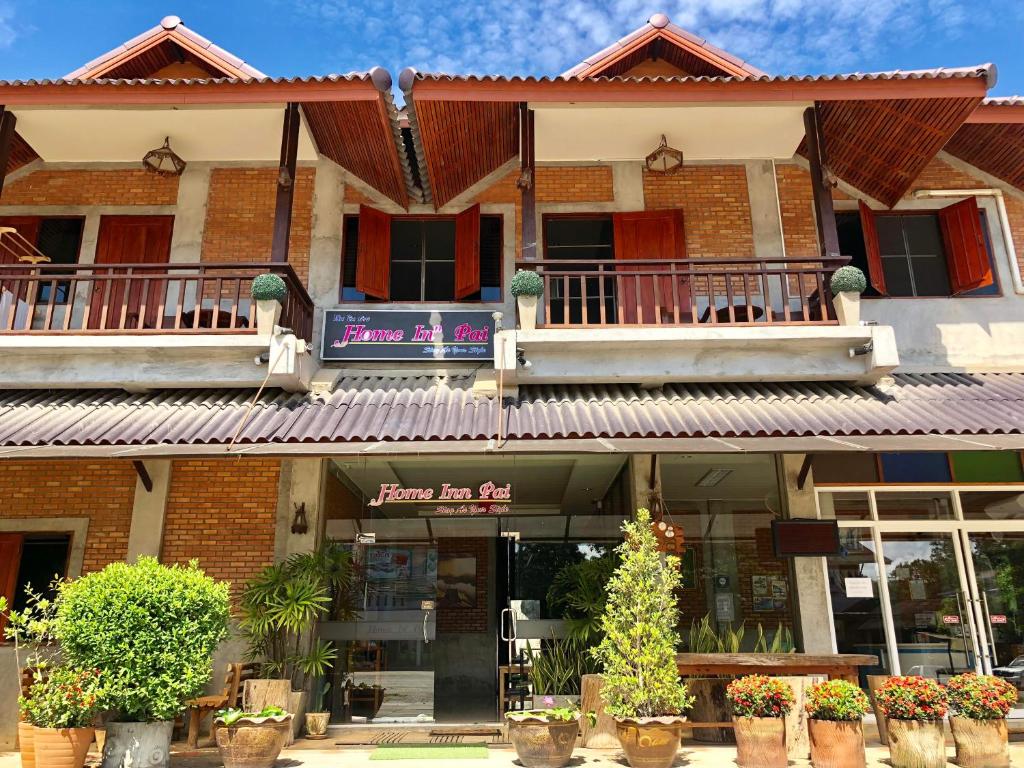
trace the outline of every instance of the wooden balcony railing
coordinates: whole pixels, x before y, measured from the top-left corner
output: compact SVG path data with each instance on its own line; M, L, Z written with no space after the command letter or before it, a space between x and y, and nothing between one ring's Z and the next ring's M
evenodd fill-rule
M314 304L290 265L261 263L139 264L94 265L80 264L17 264L0 264L0 334L226 334L255 333L255 313L250 294L252 280L261 273L277 272L288 285L288 294L279 325L292 329L299 338L311 339Z
M542 323L548 327L646 326L836 324L828 281L835 269L849 262L844 258L777 262L748 258L707 258L671 260L654 259L597 261L552 259L517 262L517 268L536 271L544 280Z

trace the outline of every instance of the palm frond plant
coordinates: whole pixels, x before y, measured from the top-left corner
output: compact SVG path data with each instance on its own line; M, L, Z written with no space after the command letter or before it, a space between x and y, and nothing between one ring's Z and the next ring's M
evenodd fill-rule
M552 611L560 614L566 623L567 637L578 640L588 647L599 643L602 635L601 623L607 601L607 585L613 574L618 563L616 555L612 552L602 556L568 564L557 573L547 593L547 602Z

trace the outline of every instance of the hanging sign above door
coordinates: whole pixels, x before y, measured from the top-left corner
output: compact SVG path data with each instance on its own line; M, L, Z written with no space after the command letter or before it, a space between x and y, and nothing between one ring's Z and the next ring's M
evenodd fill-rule
M488 481L475 488L455 486L443 482L439 488L405 487L396 483L382 483L379 488L378 495L366 503L370 507L377 508L392 504L412 504L418 506L421 514L461 516L507 514L513 488L510 483L501 485Z
M493 361L495 322L490 311L387 310L357 310L335 309L326 311L321 354L323 361L433 361L440 360Z

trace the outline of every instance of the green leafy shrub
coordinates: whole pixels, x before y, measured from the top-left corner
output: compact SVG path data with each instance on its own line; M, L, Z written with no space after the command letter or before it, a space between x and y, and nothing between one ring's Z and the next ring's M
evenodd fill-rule
M214 716L217 724L229 727L235 724L240 720L244 718L252 719L265 718L285 718L290 714L283 709L276 706L269 706L258 712L246 712L240 709L230 708L217 711Z
M867 289L867 281L864 274L859 268L847 265L839 268L833 274L830 281L830 287L833 295L844 292L850 292L861 294Z
M200 694L210 677L212 653L227 635L229 611L228 584L208 578L194 562L187 566L163 566L152 558L141 558L137 564L113 563L101 571L61 585L53 631L61 646L63 657L70 666L101 671L105 686L105 704L119 720L149 722L173 720L183 709L183 702Z
M813 685L809 690L805 707L810 717L817 720L836 721L856 721L861 719L869 709L869 701L862 689L854 683L844 680L829 680Z
M876 701L887 717L894 719L924 721L941 720L945 717L948 707L947 697L945 688L933 679L916 676L898 676L888 679L875 693Z
M510 290L513 296L517 297L522 296L533 296L538 297L542 296L544 291L543 278L534 271L521 269L516 272L510 284Z
M989 675L978 675L970 673L953 676L946 684L949 705L955 714L974 720L993 720L1005 718L1016 703L1018 696L1017 688L1005 679Z
M599 557L591 558L563 566L555 576L547 592L546 598L551 611L561 614L562 619L566 622L567 638L578 640L588 646L596 644L600 639L601 632L600 628L607 601L607 585L617 565L617 560L612 552Z
M283 304L287 296L288 292L287 286L283 278L274 273L264 273L254 278L251 285L251 295L254 300L275 300Z
M603 694L608 712L614 716L634 718L680 715L690 708L693 700L678 675L676 652L681 640L676 631L679 615L675 594L681 583L679 560L673 556L662 558L650 527L650 515L647 509L639 509L635 521L623 524L625 539L618 548L620 564L608 583L608 599L601 626L604 637L593 653L603 668Z
M738 653L744 651L743 644L746 632L746 623L742 622L737 630L728 625L720 634L713 628L710 612L698 622L692 620L689 633L688 650L693 653ZM780 622L776 630L769 640L760 621L756 626L757 637L751 650L754 653L796 653L791 630Z
M727 688L727 698L736 717L745 718L783 718L791 710L795 700L793 689L789 684L779 679L760 675L748 675L731 682Z
M98 670L81 670L64 667L52 669L44 679L38 680L31 686L28 696L19 698L19 708L26 721L37 727L62 729L90 727L104 702L102 673Z

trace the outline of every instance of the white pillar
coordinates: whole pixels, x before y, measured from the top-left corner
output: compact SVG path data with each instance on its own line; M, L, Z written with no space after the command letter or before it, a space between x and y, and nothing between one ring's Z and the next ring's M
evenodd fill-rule
M141 477L137 477L129 536L127 560L132 563L144 556L160 558L171 472L171 460L148 460L143 463L152 483L152 490L147 492Z

